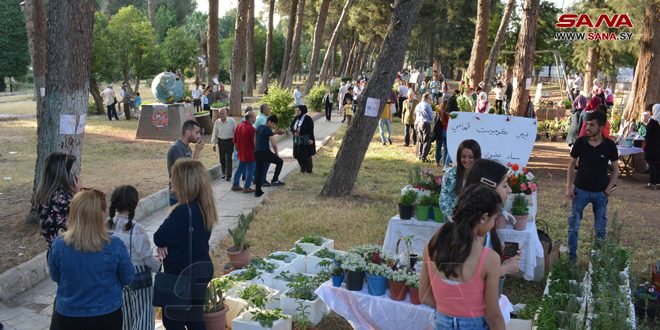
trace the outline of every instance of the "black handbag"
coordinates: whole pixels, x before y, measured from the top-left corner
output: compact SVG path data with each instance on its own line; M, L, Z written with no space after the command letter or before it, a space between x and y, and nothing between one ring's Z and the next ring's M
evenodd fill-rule
M189 240L188 244L189 250L189 258L188 277L182 274L176 275L163 272L156 273L154 283L154 290L153 294L152 305L156 307L162 307L175 308L181 311L187 311L191 310L191 293L192 285L191 276L192 254L192 235L193 231L192 222L192 213L188 205L189 221Z
M149 266L145 266L145 270L142 271L135 274L132 282L128 286L130 290L137 290L148 287L152 286L153 283L152 278L152 271ZM129 242L129 256L133 255L132 254L132 238L133 226L130 231Z

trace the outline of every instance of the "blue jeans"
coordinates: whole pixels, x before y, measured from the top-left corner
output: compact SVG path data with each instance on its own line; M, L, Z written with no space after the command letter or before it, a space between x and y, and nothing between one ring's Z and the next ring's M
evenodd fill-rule
M607 212L608 199L604 192L592 192L580 189L576 187L574 190L575 196L572 202L572 212L568 219L568 232L569 254L570 258L574 260L577 256L578 240L581 219L583 215L583 209L591 202L594 215L594 227L597 239L604 239L606 234Z
M446 167L451 162L451 158L448 153L447 142L447 135L446 130L443 130L442 137L443 135L443 141L442 145L444 158L444 163L442 164Z
M379 122L379 129L380 133L381 141L383 144L387 143L390 138L391 140L391 121L387 119L380 119ZM387 131L388 139L385 138L385 128Z
M447 316L437 311L434 314L434 329L439 330L455 329L466 330L485 330L489 329L488 325L484 317L477 317L473 318L465 317L453 317Z
M239 161L238 167L234 175L233 182L234 187L240 187L240 182L242 175L245 175L246 181L245 179L245 184L244 188L247 189L251 186L253 179L256 163L255 161L251 162L245 162Z

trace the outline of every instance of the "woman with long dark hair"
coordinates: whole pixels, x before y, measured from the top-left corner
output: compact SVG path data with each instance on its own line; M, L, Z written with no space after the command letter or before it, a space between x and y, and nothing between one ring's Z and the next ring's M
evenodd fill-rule
M148 235L142 226L134 220L135 213L139 200L139 194L135 187L128 185L116 187L112 194L109 214L108 227L113 231L113 235L121 239L128 250L136 276L136 281L125 287L123 291L123 329L127 330L134 329L147 330L155 328L154 311L152 304L152 284L149 280L153 272L157 272L161 263L154 257Z
M170 213L154 235L154 242L158 249L158 256L163 261L164 271L170 274L188 276L192 284L191 292L190 309L182 309L177 306L163 306L163 323L166 329L204 329L202 308L204 304L207 285L213 276L213 266L209 252L209 241L213 227L217 222L217 212L213 192L207 171L201 162L187 158L181 158L176 161L172 169L172 190L177 198L177 203L172 206ZM189 222L192 226L192 243L189 239Z
M312 118L307 115L308 110L305 105L298 105L296 108L296 115L294 118L290 128L294 135L293 140L293 155L299 163L301 173L312 173L313 167L312 156L316 154L314 131L314 122Z
M435 308L435 329L505 329L505 323L499 307L499 281L501 274L499 254L484 246L485 236L494 226L495 219L499 216L502 204L500 196L494 189L481 185L467 186L460 196L453 217L454 221L445 223L431 239L424 251L422 269L420 276L420 295L423 303Z
M451 220L457 197L462 191L464 186L464 182L468 172L474 164L474 161L481 158L481 150L479 145L475 140L469 139L462 141L458 148L456 158L456 166L446 169L443 177L440 196L439 204L445 218Z
M75 156L59 152L54 152L47 156L45 163L41 180L35 194L35 200L39 207L38 211L40 219L41 228L41 232L50 248L52 242L60 231L65 231L67 228L67 219L69 211L69 205L73 197L80 189L82 182L73 172L73 166L76 160Z

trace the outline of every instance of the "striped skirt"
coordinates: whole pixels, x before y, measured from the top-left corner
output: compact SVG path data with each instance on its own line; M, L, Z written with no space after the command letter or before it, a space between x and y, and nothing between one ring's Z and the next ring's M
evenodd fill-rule
M127 287L124 287L123 292L123 330L151 330L155 329L155 324L154 309L152 305L152 294L153 287L148 287L136 290L131 290ZM136 273L144 271L148 266L143 265L138 266L134 266Z

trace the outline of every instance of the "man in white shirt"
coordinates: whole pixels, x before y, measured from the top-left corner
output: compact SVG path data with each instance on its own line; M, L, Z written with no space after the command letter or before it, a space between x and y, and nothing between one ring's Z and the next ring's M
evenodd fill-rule
M342 82L338 92L337 99L338 109L338 113L341 114L343 109L343 101L344 97L347 92L348 88L348 83Z
M406 82L402 80L399 85L397 89L398 99L398 103L397 108L399 109L403 109L403 103L407 98L408 92L409 90Z
M232 118L227 116L227 109L224 108L219 111L219 117L215 123L211 139L214 153L216 150L216 144L219 148L218 152L222 171L222 177L228 181L231 181L234 144L233 142L234 132L237 127L236 121Z
M299 90L298 86L295 86L295 88L293 92L293 96L295 101L295 105L303 105L303 95L301 91Z
M201 112L202 110L201 103L202 91L199 87L199 84L195 84L195 88L192 90L191 95L193 99L193 105L195 109L195 112Z
M107 88L100 94L103 96L106 107L108 118L111 122L113 115L116 120L119 120L118 117L115 105L116 97L115 93L112 87L113 86L107 86Z

